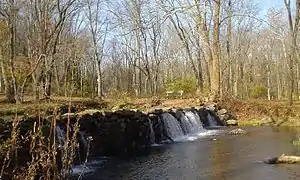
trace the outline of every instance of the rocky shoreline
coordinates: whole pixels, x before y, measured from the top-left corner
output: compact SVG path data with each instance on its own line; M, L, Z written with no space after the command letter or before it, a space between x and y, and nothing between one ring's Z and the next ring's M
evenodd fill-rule
M223 109L212 108L207 106L203 108L203 106L199 108L179 109L169 109L167 110L157 109L151 112L145 113L140 111L126 110L119 110L112 112L91 111L87 110L77 113L67 113L58 118L58 126L65 131L66 129L66 124L69 118L72 125L77 120L79 121L80 127L79 131L83 133L81 139L87 139L92 138L91 145L91 149L92 155L120 155L136 153L154 144L159 144L166 141L173 142L171 135L166 132L166 128L163 124L164 114L171 117L172 121L178 121L179 126L183 126L182 117L187 112L192 112L199 117L204 128L208 128L210 125L208 115L214 118L217 126L234 125L238 124L227 124L226 122L236 121L233 116ZM47 117L50 119L53 117ZM156 137L150 137L154 135Z
M32 150L37 147L37 143L41 140L46 144L48 143L53 144L54 150L57 157L58 164L61 164L60 160L66 152L68 157L71 150L65 147L75 143L75 163L81 163L87 158L99 156L126 156L135 155L146 150L154 144L171 143L180 137L206 131L212 126L238 125L231 123L237 119L226 110L211 104L209 105L202 105L198 108L175 109L173 108L165 110L159 109L149 112L143 112L136 110L128 110L104 111L87 109L76 113L74 109L70 108L68 113L66 107L55 114L42 117L39 113L35 116L25 117L9 121L1 121L0 126L1 154L1 162L5 157L5 153L10 147L11 152L11 138L15 136L15 151L18 156L17 162L10 165L26 166L32 159ZM41 139L35 142L35 138ZM51 149L44 152L49 152Z
M116 139L121 142L126 133L130 134L129 137L133 137L133 132L137 134L146 133L144 129L147 127L150 119L152 124L156 125L158 121L159 116L164 113L170 113L180 121L180 112L191 110L197 112L202 122L204 127L208 127L209 123L206 117L208 113L216 119L220 125L230 125L236 118L224 109L219 109L212 105L203 106L203 105L198 108L182 109L175 109L171 108L166 110L161 109L157 109L151 112L147 112L147 113L136 110L124 110L110 111L90 110L88 109L83 111L77 112L66 113L66 108L62 109L63 114L55 116L58 125L64 129L69 117L71 124L74 124L76 120L79 120L80 127L80 131L85 131L89 133L87 136L93 136L94 140L97 142L95 134L99 133L99 129L102 129L100 135L104 140L102 141L112 142ZM25 137L28 132L33 130L34 123L39 119L44 123L45 127L49 126L54 117L53 114L44 118L38 116L22 117L20 120L20 135ZM2 120L0 123L0 131L1 129L0 139L4 141L10 137L12 128L12 120ZM121 143L115 143L119 146ZM116 138L116 136L120 136L120 138ZM226 124L227 121L230 124ZM147 145L144 142L143 145Z

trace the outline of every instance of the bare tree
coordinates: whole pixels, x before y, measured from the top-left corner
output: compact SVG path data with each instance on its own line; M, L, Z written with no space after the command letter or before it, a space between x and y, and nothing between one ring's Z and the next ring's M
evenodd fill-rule
M284 0L284 3L287 11L288 19L289 26L290 32L289 31L291 41L290 48L290 53L288 57L289 75L289 93L288 97L289 103L291 106L293 104L293 100L294 84L294 63L296 58L297 58L296 54L297 44L297 39L299 26L300 14L300 0L296 0L295 2L296 4L295 16L294 20L293 20L291 8L291 1L289 0Z
M87 11L87 16L89 23L89 28L92 36L93 50L93 58L95 62L96 66L97 78L97 94L98 98L102 98L103 94L102 79L101 64L104 53L104 45L106 41L107 29L108 27L106 23L107 19L103 16L102 18L101 15L101 6L103 2L104 1L98 0L95 1L91 0L86 0L88 12Z

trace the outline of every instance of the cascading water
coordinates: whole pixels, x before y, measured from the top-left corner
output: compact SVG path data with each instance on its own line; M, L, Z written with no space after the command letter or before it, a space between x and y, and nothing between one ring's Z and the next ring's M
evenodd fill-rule
M101 153L110 153L111 149L115 150L116 152L122 152L117 150L124 148L128 153L128 148L132 152L137 152L144 148L159 145L168 141L173 142L195 141L199 138L217 134L219 130L209 130L204 128L203 126L207 127L212 126L218 126L218 121L207 110L203 108L203 114L194 109L186 110L178 110L176 112L165 112L161 111L148 115L148 117L138 119L137 123L130 123L126 124L127 131L118 130L118 124L123 123L118 118L110 124L106 123L112 121L103 121L97 120L91 125L85 124L78 133L79 146L78 150L79 158L79 162L85 162L87 152L91 152L95 153L95 151ZM59 146L64 146L66 137L66 133L64 130L63 126L57 126L56 129L58 142ZM83 167L91 166L84 163L84 166L75 166L73 170L78 172L87 171ZM90 134L96 137L91 147L89 137ZM128 143L132 143L136 147L129 148ZM117 133L115 137L127 136L123 139L114 137L114 133ZM60 152L65 153L69 153L64 151L63 147ZM99 129L100 132L93 130L93 128ZM139 146L135 145L139 142ZM142 124L142 129L139 125ZM124 142L124 145L119 142ZM92 130L88 131L90 127ZM112 134L108 136L109 132ZM92 151L89 151L90 147ZM93 158L96 156L90 156ZM79 170L75 169L79 167ZM106 147L102 149L101 147Z
M192 133L193 126L192 125L187 116L181 111L177 111L176 113L176 117L179 119L180 119L181 126L184 133L184 134L188 134Z
M209 124L210 127L213 127L218 126L218 123L213 116L209 113L208 113L207 117Z
M64 146L66 137L66 134L64 130L60 128L61 127L57 125L55 128L56 133L58 142L58 147L61 148Z
M191 123L192 127L191 132L194 133L198 133L204 130L203 125L198 114L195 113L191 111L185 111L185 113L184 113L187 118L188 118L190 123Z
M88 142L84 132L80 131L79 130L80 140L84 147L84 149L88 149Z
M149 143L151 144L155 144L155 135L153 127L153 125L150 118L148 118L148 123L150 132L149 137Z
M175 140L184 136L184 134L179 122L176 118L169 113L162 113L161 115L161 119L163 123L164 129L167 136L173 140Z

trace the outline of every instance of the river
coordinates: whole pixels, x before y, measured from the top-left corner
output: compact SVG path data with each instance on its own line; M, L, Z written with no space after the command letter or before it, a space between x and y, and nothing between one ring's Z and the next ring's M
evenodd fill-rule
M266 158L281 155L282 153L296 155L300 155L300 148L293 146L292 142L297 136L297 131L284 128L258 127L254 128L244 128L249 132L247 135L235 136L225 135L228 129L220 130L218 134L204 136L194 141L181 142L173 144L160 145L152 147L150 151L144 154L129 158L103 158L91 161L84 170L85 173L80 173L83 169L79 167L74 167L74 174L82 174L81 179L94 180L130 179L135 180L253 180L277 180L300 179L300 164L282 165L268 165L261 162Z

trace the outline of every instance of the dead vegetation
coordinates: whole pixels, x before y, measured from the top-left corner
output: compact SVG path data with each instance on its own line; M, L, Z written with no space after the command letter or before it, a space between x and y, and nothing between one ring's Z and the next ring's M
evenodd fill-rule
M245 120L245 121L253 119L261 119L267 117L269 117L274 120L281 119L287 117L294 117L299 115L300 109L296 105L292 106L287 105L287 102L274 101L252 100L239 100L228 99L220 101L219 105L224 108L236 114L237 118L240 120Z
M68 118L66 125L67 128L66 133L66 137L63 144L59 143L57 139L56 124L57 126L57 119L56 117L58 112L56 108L53 112L53 117L49 122L42 117L40 109L38 110L36 120L31 123L29 123L31 127L29 131L25 132L22 129L22 121L17 115L12 122L12 128L10 137L1 145L0 168L1 166L0 179L23 179L27 180L36 179L54 180L59 179L67 179L70 173L70 170L76 155L77 141L77 134L79 130L79 126L78 119L71 129L70 122L70 118Z

